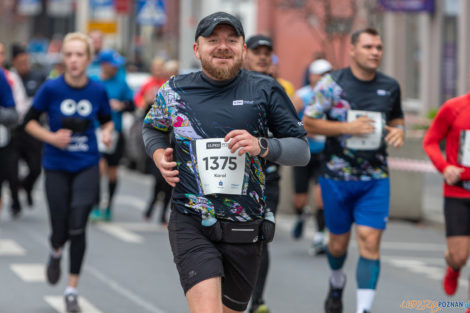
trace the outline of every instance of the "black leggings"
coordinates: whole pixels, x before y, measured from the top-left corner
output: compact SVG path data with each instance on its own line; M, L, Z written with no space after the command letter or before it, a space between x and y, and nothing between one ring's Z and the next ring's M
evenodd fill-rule
M172 188L165 180L159 170L156 167L153 172L154 178L153 195L148 205L147 209L145 213L146 217L150 218L153 214L154 206L157 201L159 192L164 192L164 201L162 210L160 218L161 223L167 223L166 216L166 212L169 202L170 204L172 193Z
M85 252L86 244L86 240L85 233L88 216L90 212L97 193L99 181L99 167L97 165L74 173L59 171L45 170L45 184L52 232L50 238L51 245L56 250L62 248L69 239L70 241L70 273L79 275Z

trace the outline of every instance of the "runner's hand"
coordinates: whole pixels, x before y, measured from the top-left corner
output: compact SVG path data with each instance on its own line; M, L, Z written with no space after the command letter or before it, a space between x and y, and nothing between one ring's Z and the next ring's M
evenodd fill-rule
M390 145L395 148L399 148L403 145L405 137L405 133L403 129L386 125L385 128L388 132L388 133L385 138L386 142Z
M374 124L374 120L366 116L361 116L354 120L355 121L345 123L346 129L345 133L351 135L358 135L356 136L371 134L375 129Z
M120 111L124 110L125 107L124 102L115 99L111 99L110 102L110 107L115 111Z
M112 133L108 128L107 130L106 128L102 130L101 135L101 140L105 146L109 148L111 146L112 142Z
M154 153L153 158L156 165L165 180L170 186L175 187L180 180L178 176L179 172L173 168L177 167L177 163L173 159L173 148L167 148L165 149L157 149Z
M60 149L64 149L70 144L71 140L72 131L68 129L60 129L53 133L52 141L51 144L59 148Z
M236 153L236 151L240 148L238 152L239 157L245 153L248 153L252 156L257 156L261 150L258 142L258 138L251 135L248 131L244 130L232 130L224 138L225 142L229 141L228 147L232 153Z
M448 165L444 170L443 175L445 180L447 184L452 185L453 185L459 181L461 173L464 172L464 169L457 167L453 165Z

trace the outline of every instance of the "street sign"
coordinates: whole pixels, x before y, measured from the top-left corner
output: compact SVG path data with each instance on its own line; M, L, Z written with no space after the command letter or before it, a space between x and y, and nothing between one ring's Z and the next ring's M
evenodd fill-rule
M18 14L28 16L36 15L40 13L42 9L42 4L40 0L20 0L18 3L17 11L18 9Z
M66 17L72 14L73 10L73 1L71 0L48 0L48 8L47 6L48 15L56 17Z
M88 32L92 31L93 30L98 30L106 34L115 34L117 31L117 26L115 21L108 21L92 20L88 22Z
M162 0L139 0L136 12L136 16L137 22L142 25L148 25L161 26L165 24L167 19L164 1Z
M380 4L387 10L395 11L410 12L416 12L425 11L432 12L434 9L434 0L380 0Z
M121 14L126 14L130 12L131 8L131 1L129 0L115 0L114 5L115 3L115 9L116 13Z
M92 20L109 21L113 21L115 18L115 12L114 1L112 0L89 0L90 8L90 15Z

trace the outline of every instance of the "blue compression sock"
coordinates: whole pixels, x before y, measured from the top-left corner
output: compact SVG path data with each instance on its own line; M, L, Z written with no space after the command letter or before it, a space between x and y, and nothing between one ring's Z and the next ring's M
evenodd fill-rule
M371 289L375 290L377 285L378 280L380 271L380 260L378 259L374 260L360 257L357 265L356 276L357 284L359 289Z
M346 252L344 255L337 257L331 255L328 249L326 253L329 265L332 270L338 270L342 268L344 264L347 254Z

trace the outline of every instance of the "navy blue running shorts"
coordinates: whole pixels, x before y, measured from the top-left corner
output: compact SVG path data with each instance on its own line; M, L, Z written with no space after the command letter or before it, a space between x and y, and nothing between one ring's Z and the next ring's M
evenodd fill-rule
M173 209L172 210L168 227L170 243L182 286L185 293L199 282L216 277L222 277L222 301L225 306L236 311L244 311L247 307L256 282L261 259L262 241L251 244L240 244L214 243L204 236L202 232L201 218L193 214L183 214Z

